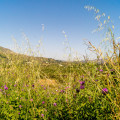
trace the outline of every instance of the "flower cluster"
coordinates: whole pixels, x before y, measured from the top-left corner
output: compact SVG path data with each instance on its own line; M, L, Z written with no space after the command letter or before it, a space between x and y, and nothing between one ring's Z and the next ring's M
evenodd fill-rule
M80 89L84 89L85 87L84 88L85 81L80 81L81 87L80 85Z
M108 92L108 89L107 88L103 88L102 91L102 92L105 96Z
M8 88L5 84L4 89L7 90L8 90Z

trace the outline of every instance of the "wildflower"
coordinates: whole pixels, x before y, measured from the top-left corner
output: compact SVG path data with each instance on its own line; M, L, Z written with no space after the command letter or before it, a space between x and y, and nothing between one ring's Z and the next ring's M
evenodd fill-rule
M46 102L44 101L41 103L44 104Z
M19 105L19 108L23 107L21 106L23 105Z
M13 86L16 87L16 84Z
M34 87L34 84L31 86Z
M81 78L84 78L84 75L82 75Z
M76 91L78 94L80 91L80 89L77 88Z
M57 103L55 103L52 105L57 106Z
M94 80L97 82L98 80L99 79Z
M62 90L61 89L61 93L64 93L66 91Z
M107 88L103 88L102 91L102 92L105 96L108 92L108 89Z
M1 89L0 89L1 92L3 90Z
M84 89L85 88L82 84L80 87L80 89Z
M42 117L44 117L44 114L41 114Z
M114 69L109 70L112 71L114 71Z
M81 85L84 85L85 81L79 81Z
M33 99L30 99L30 101L33 101Z
M77 93L73 94L73 98L76 98L77 97L76 94Z
M8 86L7 88L5 84L4 89L7 90L8 90Z
M18 113L19 115L21 114L19 113Z
M70 88L68 85L65 89Z
M103 72L103 70L101 69L98 71Z

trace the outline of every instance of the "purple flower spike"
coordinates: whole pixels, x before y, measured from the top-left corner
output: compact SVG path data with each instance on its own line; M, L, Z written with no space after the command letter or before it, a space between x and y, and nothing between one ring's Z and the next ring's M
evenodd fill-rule
M85 84L85 81L80 81L80 84L83 85Z
M57 103L55 103L52 105L57 106Z
M84 89L85 88L82 84L80 87L80 89Z
M7 90L8 90L8 86L7 88L5 84L4 89Z
M105 96L108 92L108 89L107 88L103 88L102 91L102 92Z

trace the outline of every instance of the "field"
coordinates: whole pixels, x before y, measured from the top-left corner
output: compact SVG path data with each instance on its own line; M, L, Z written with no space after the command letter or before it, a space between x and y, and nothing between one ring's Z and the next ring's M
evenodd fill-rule
M81 61L73 61L69 59L68 61L55 60L50 58L36 57L33 55L28 55L17 53L5 48L0 47L0 120L120 120L120 43L116 42L120 37L117 40L114 36L114 26L111 27L107 26L110 22L110 16L107 16L107 20L101 22L100 18L105 16L105 14L99 15L99 10L93 7L86 6L85 8L89 10L94 10L98 23L98 27L97 31L100 31L104 26L105 30L105 38L102 42L103 44L102 49L96 48L91 42L87 42L88 48L97 55L97 59L93 60L89 60L86 55L85 60ZM70 50L68 42L65 33L64 34L66 41L67 48ZM103 50L104 46L106 50ZM70 53L69 57L72 53Z
M68 120L72 119L81 120L91 120L95 119L108 120L119 119L120 115L120 81L119 56L117 55L111 58L112 57L107 56L107 59L104 59L104 62L100 63L96 60L97 61L89 61L79 62L81 61L73 62L57 61L53 59L44 58L28 56L20 54L15 53L7 49L0 47L0 119L6 120L10 119L11 120L33 120L31 119L38 120L42 119L47 120Z

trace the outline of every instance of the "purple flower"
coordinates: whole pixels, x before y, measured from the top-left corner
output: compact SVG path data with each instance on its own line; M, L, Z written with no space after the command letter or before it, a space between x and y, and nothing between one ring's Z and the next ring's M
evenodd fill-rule
M42 104L45 104L45 101L43 101Z
M30 101L33 101L33 99L30 99Z
M85 88L82 84L80 87L80 89L84 89Z
M85 81L79 81L81 85L84 85Z
M18 113L19 115L21 114L19 113Z
M62 90L59 92L63 93L66 91Z
M4 89L7 90L8 90L8 86L7 88L5 84Z
M52 105L57 106L57 103L55 103Z
M34 87L34 84L31 86Z
M84 75L80 76L83 78L84 78Z
M19 108L23 107L21 106L23 105L19 105Z
M68 85L65 89L70 88Z
M16 87L16 84L13 86Z
M114 69L109 70L112 71L114 71Z
M105 96L108 92L108 89L107 88L103 88L102 91L102 92Z
M103 70L101 69L98 71L103 72Z
M94 80L97 82L98 80L99 79Z
M44 117L44 114L41 114L42 117Z
M77 88L76 91L78 94L80 91L80 89Z
M0 89L1 92L3 90L1 89Z

